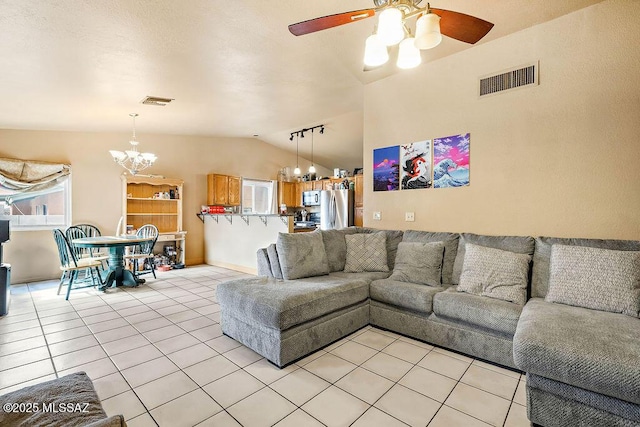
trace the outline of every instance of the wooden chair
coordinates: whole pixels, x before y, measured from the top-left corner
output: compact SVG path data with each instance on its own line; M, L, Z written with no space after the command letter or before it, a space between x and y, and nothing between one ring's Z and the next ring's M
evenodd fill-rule
M60 261L60 269L62 273L57 293L59 295L66 278L68 281L68 287L65 300L68 300L72 288L77 289L96 286L96 276L97 274L98 283L102 284L102 282L98 268L102 266L101 261L90 258L84 258L78 259L75 254L63 232L59 229L54 229L53 233L58 249ZM73 287L74 281L79 284L79 274L84 273L83 282L91 281L91 285Z
M154 256L153 250L158 238L159 232L156 226L151 224L147 224L139 228L136 234L139 237L154 237L153 241L149 243L141 244L135 247L132 253L124 256L124 258L133 262L134 275L137 277L143 274L152 273L155 279L156 278ZM141 259L144 264L144 260L148 260L149 268L147 269L139 270L139 263Z
M81 225L77 225L71 226L65 231L65 235L71 248L75 254L77 259L82 259L89 258L101 262L102 268L104 271L105 267L104 263L108 260L108 255L93 248L84 248L78 247L73 244L73 240L80 238L100 236L99 230L95 227L90 225L83 224Z

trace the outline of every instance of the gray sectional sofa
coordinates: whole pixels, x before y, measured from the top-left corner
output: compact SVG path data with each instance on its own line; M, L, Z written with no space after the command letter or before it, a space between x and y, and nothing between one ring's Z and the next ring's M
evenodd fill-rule
M640 425L640 242L629 241L490 236L462 233L380 230L353 227L346 229L279 235L278 242L258 251L258 277L228 281L217 286L223 332L282 367L370 324L527 373L527 403L529 420L542 426Z

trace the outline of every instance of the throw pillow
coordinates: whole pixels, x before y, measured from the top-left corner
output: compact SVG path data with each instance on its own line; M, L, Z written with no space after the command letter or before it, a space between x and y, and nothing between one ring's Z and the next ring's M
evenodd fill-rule
M523 306L526 301L526 291L528 280L529 265L531 260L531 255L512 252L466 243L464 259L458 290L478 295L509 301Z
M347 251L344 272L381 272L390 271L387 262L386 235L384 231L369 234L365 233L361 233L350 235L345 235Z
M440 286L441 282L444 246L443 242L422 243L418 242L401 242L398 246L394 269L390 279L393 280L433 286Z
M622 251L579 246L573 246L553 244L551 250L549 285L549 291L545 299L549 301L598 310L624 314L635 317L639 317L640 307L640 251Z
M305 233L279 233L276 244L276 250L282 273L283 279L290 280L301 278L323 275L329 274L329 267L321 233L317 231Z

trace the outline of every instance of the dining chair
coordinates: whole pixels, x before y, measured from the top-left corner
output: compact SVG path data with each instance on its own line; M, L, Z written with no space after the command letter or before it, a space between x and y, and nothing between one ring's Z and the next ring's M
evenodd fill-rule
M139 228L136 234L139 237L143 238L152 237L153 241L148 243L144 243L137 246L133 249L132 253L125 255L125 259L129 260L133 262L133 271L135 276L137 277L143 274L152 273L156 279L155 266L153 249L158 239L159 232L156 226L151 224L146 224ZM139 262L143 261L143 269L139 271ZM144 268L144 262L147 261L149 268Z
M73 244L74 239L100 236L100 233L97 227L85 224L77 225L71 226L65 231L65 235L71 248L75 254L77 259L91 258L92 259L101 262L103 270L105 266L102 264L108 259L108 255L100 252L92 248L86 248L78 247Z
M80 228L85 233L86 237L97 237L101 236L101 232L99 228L93 225L89 224L75 224L74 227Z
M59 295L63 285L65 284L65 279L68 280L68 287L65 300L69 299L71 289L77 289L96 286L96 274L98 283L103 284L98 267L102 266L101 261L90 258L77 258L75 253L68 241L64 233L59 229L53 229L54 238L57 245L60 261L60 269L62 273L57 293ZM91 281L91 285L73 287L74 281L76 284L80 282L79 274L84 272L83 282Z

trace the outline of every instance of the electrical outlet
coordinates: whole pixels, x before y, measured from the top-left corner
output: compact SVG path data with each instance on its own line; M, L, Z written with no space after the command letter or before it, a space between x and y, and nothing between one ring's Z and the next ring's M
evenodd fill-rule
M405 212L405 221L410 222L416 221L415 220L414 212Z
M376 220L381 220L381 212L373 212L373 219Z

